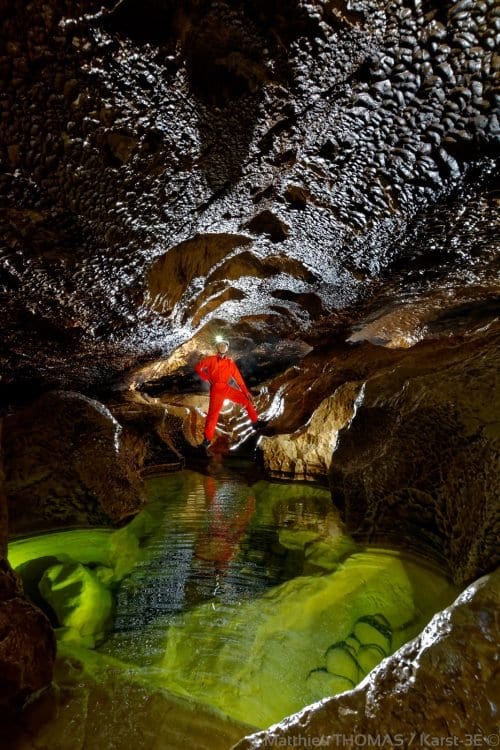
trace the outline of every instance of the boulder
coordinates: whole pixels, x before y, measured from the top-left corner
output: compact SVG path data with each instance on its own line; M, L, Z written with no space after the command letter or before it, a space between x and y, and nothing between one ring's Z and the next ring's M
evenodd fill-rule
M55 638L49 622L45 615L24 596L20 582L5 558L7 553L7 502L4 490L4 477L2 465L2 444L1 440L2 424L0 420L0 706L19 706L33 693L45 687L50 683L55 656Z
M126 459L121 442L121 427L105 406L78 393L54 391L45 394L31 405L5 419L4 431L6 491L9 505L9 529L11 534L61 526L117 523L138 512L145 500L141 483Z
M161 399L144 394L133 389L126 392L120 400L115 400L109 407L113 415L122 426L122 446L129 465L142 475L159 470L173 470L181 468L184 464L184 454L196 440L192 435L191 427L197 414L194 410L175 403L163 403Z
M55 640L52 628L46 616L24 596L18 579L5 560L0 560L0 705L21 706L28 697L50 684L55 657Z

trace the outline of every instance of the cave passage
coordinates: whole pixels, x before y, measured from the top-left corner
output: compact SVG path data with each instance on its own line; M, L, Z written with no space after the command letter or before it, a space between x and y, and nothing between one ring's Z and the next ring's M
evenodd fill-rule
M135 714L134 691L161 691L177 706L169 722L178 722L177 732L198 731L186 722L186 706L214 712L210 722L235 723L242 737L250 727L265 727L323 697L351 689L384 658L420 632L433 614L453 601L458 592L441 573L424 562L394 550L359 547L342 532L328 489L310 484L258 481L250 484L238 467L219 466L216 475L187 471L148 479L149 504L132 522L120 529L74 529L15 540L9 546L9 560L23 579L26 592L50 615L58 636L59 659L67 662L80 665L72 679L81 687L82 675L93 675L103 695L96 737L113 725L125 744L130 741L130 726L116 727L117 680L128 684L129 710ZM68 712L61 711L51 721L64 727ZM119 736L114 736L114 747L121 747ZM187 701L182 711L174 701ZM205 746L219 747L215 739Z

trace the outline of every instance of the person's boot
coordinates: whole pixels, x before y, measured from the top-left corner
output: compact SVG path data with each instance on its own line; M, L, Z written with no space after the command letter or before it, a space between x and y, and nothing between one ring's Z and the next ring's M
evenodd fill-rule
M209 447L211 442L209 439L205 438L204 439L200 445L200 449L201 448L206 451Z

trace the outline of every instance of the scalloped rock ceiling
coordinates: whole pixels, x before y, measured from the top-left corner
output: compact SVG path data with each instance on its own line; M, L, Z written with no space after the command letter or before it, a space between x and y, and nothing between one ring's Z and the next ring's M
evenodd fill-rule
M464 331L489 326L498 314L498 145L500 133L497 95L500 10L495 0L392 0L255 0L251 3L202 0L122 0L118 3L36 0L25 4L4 0L0 3L2 92L0 130L3 171L0 182L2 237L1 285L2 305L1 388L8 399L17 386L86 388L107 384L137 364L167 356L194 337L203 349L217 329L231 335L240 354L266 342L277 362L284 352L299 352L339 337L404 348L419 340L430 325L447 335L459 320Z

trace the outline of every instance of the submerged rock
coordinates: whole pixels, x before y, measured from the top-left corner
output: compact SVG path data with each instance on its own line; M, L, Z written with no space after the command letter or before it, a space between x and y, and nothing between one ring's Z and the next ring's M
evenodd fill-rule
M238 750L254 750L258 748L304 746L320 737L329 746L367 746L385 741L388 746L410 746L413 742L422 746L443 746L447 744L465 744L470 736L486 746L498 742L498 676L493 666L498 655L499 625L496 615L500 602L500 572L496 572L474 583L447 609L437 614L420 635L381 663L355 690L311 706L267 731L247 738L237 745Z
M60 628L60 640L72 641L90 648L103 639L111 619L113 600L105 581L100 580L105 569L90 570L80 563L66 562L48 566L39 582L40 593L56 614ZM109 574L113 573L108 567Z
M195 747L199 750L226 750L252 729L251 724L235 722L213 709L185 700L135 678L128 665L78 649L65 646L61 651L56 664L53 687L23 711L15 714L0 713L2 724L2 749L9 750L20 747L30 750L96 750L100 748L150 750L154 747L178 750L188 747Z
M435 610L452 599L455 591L439 574L420 568L418 563L391 554L363 552L353 554L340 563L345 547L330 547L330 573L323 575L302 575L275 588L254 601L244 601L231 605L214 600L178 617L166 632L165 655L161 665L165 673L165 685L176 692L216 706L234 718L264 727L316 700L352 688L372 666L375 651L378 655L377 663L417 633ZM367 657L366 648L371 648L372 661Z

